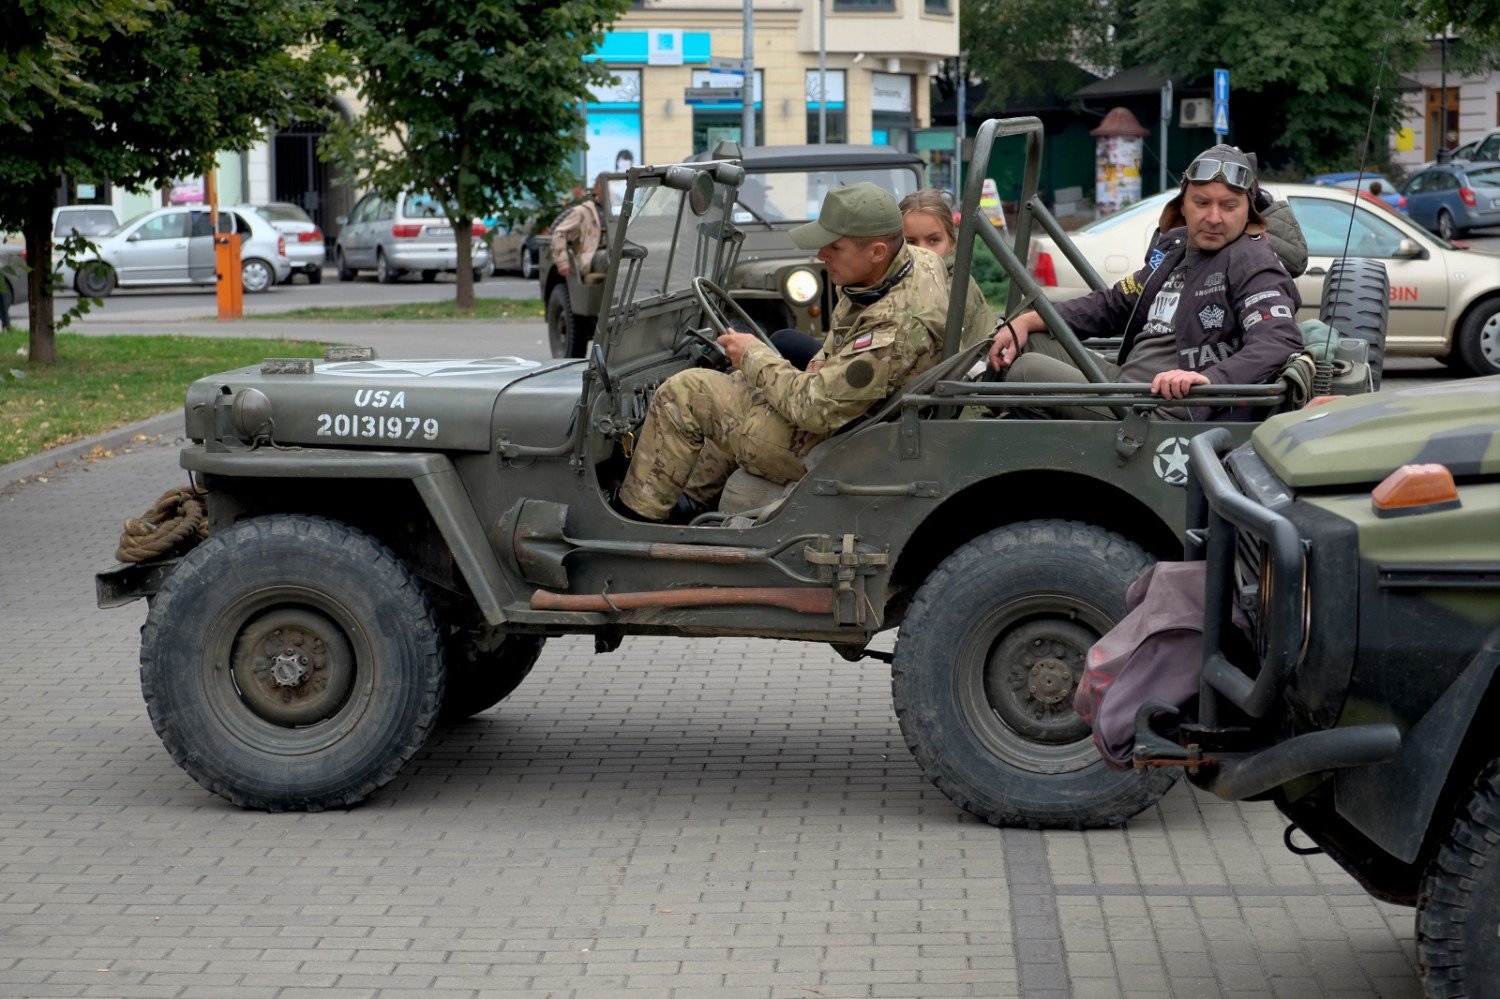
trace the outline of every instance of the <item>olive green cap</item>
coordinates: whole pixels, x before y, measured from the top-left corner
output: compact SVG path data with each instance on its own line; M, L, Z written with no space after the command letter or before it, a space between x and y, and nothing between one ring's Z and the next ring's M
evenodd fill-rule
M902 215L895 197L888 191L872 183L862 182L833 189L825 196L818 219L792 229L789 234L796 245L804 249L818 249L842 237L873 237L899 234L902 230Z

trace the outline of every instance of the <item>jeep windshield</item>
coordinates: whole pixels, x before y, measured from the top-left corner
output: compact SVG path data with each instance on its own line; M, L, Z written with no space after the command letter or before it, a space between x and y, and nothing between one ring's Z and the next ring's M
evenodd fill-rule
M738 194L731 220L737 224L760 222L768 224L801 223L817 218L826 192L834 188L861 182L870 182L893 193L898 200L918 190L918 177L910 168L904 166L856 167L806 171L749 172Z
M614 284L610 298L613 308L623 303L638 305L689 294L694 277L720 279L725 233L724 219L731 188L712 182L710 172L685 168L677 168L703 178L703 182L686 191L667 186L662 175L637 177L621 207L619 259L613 270Z

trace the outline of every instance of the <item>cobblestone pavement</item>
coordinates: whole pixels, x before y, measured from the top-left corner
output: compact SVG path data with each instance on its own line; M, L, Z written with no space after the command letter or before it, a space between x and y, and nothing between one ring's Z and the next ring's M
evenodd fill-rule
M617 652L596 656L587 640L552 640L530 680L498 708L439 734L407 771L362 808L317 814L273 815L240 811L196 786L166 755L148 722L135 677L141 603L103 612L94 607L92 573L109 565L120 523L184 478L168 441L51 470L41 479L0 488L0 640L10 652L0 674L0 996L450 997L839 997L1378 996L1417 996L1410 911L1375 903L1329 861L1287 853L1271 806L1226 804L1180 787L1125 829L1081 834L995 830L958 811L920 775L898 735L883 666L848 664L822 647L748 640L631 639Z

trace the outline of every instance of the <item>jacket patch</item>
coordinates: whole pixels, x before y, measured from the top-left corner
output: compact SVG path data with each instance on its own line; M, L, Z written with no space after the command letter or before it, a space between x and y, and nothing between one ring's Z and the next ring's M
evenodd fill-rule
M1140 295L1144 289L1142 285L1136 278L1134 274L1129 274L1117 284L1122 293L1126 295Z
M1158 248L1152 250L1148 258L1148 265L1153 272L1159 267L1164 260L1166 255L1164 251Z
M1269 314L1267 318L1279 317L1289 319L1293 318L1293 314L1290 306L1284 305L1272 305L1269 310Z
M850 351L858 351L868 349L874 345L874 334L872 330L863 334L854 339L850 344Z
M1204 331L1222 329L1226 314L1225 310L1216 305L1209 305L1197 314Z
M1261 322L1264 317L1257 309L1242 317L1241 324L1242 329L1246 329Z
M1209 288L1214 288L1225 284L1225 275L1223 271L1208 274L1204 280L1204 287Z
M1242 303L1241 307L1245 308L1264 300L1281 296L1284 292L1274 289L1255 294L1249 297Z

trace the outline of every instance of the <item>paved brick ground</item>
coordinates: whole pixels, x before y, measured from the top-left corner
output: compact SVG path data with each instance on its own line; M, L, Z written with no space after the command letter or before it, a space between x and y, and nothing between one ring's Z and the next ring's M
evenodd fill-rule
M922 778L898 736L884 667L849 664L821 648L766 641L635 639L600 657L585 640L553 640L528 683L497 709L441 734L400 778L365 806L346 812L278 816L241 812L195 786L170 760L150 727L135 680L140 604L105 612L93 607L92 572L109 565L120 522L182 479L169 442L50 471L47 480L0 488L0 641L9 654L0 672L0 997L337 996L737 997L1170 996L1417 996L1409 911L1374 903L1327 860L1297 858L1281 848L1281 821L1268 805L1230 805L1180 788L1125 830L1076 834L994 830L957 811Z

